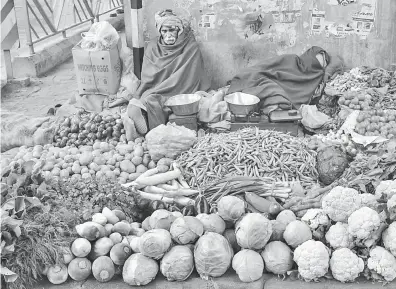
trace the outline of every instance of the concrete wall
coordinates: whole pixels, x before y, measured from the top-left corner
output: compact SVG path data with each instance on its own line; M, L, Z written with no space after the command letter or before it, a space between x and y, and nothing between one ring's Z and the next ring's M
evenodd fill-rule
M206 69L212 78L212 87L223 86L241 68L252 65L265 58L286 53L293 53L300 54L311 46L316 45L323 47L331 53L336 53L344 57L347 66L369 65L390 68L391 63L396 63L396 5L396 0L153 0L143 1L144 9L144 23L146 40L155 36L154 13L160 9L171 8L185 16L190 18L204 56ZM342 6L337 2L346 2Z

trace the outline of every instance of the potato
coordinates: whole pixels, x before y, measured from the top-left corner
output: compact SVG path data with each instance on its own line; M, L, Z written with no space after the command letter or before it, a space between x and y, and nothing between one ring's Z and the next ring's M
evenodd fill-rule
M132 161L132 163L136 166L140 165L141 163L142 165L143 158L139 156L134 156L131 161Z
M143 173L147 171L147 168L142 164L138 165L136 168L136 172L139 173Z

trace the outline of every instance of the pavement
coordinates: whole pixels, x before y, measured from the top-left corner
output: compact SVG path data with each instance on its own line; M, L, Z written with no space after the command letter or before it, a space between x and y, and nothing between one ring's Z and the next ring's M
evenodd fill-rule
M396 289L396 282L383 286L379 283L371 283L364 279L360 279L354 283L349 283L345 284L334 280L324 280L317 283L311 282L309 283L297 280L283 280L273 275L268 274L264 274L262 278L257 281L249 283L245 283L241 282L236 274L233 270L229 270L226 274L221 277L213 279L213 281L206 281L199 278L198 274L194 272L186 281L180 282L169 282L159 273L156 279L152 282L145 286L140 286L141 288L150 289L238 289L378 289L383 288ZM131 289L130 285L124 283L121 276L117 276L109 282L105 283L101 283L97 281L92 277L85 281L81 282L69 281L60 285L53 285L46 281L37 285L32 289L121 289Z

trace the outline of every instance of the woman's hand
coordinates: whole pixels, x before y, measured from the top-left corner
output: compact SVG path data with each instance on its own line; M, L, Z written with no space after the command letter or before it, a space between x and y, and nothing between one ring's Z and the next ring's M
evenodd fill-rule
M123 98L118 98L120 99L116 99L114 102L110 103L109 104L109 108L111 108L122 105L128 103L128 100L127 100Z

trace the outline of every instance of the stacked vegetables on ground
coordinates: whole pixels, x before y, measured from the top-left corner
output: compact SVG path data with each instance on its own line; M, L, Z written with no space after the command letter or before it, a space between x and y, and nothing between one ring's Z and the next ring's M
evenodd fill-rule
M318 175L316 169L316 152L307 148L303 140L277 131L258 130L257 128L247 128L236 132L215 134L209 134L199 139L192 149L182 153L177 160L189 185L193 187L203 188L210 187L212 183L227 177L236 176L246 176L260 178L270 178L276 181L292 181L299 180L304 187L309 187L317 181Z
M70 117L66 117L59 126L54 137L54 146L63 148L62 147L74 145L74 146L78 147L82 145L93 145L96 140L101 140L110 142L114 145L119 142L126 142L125 130L123 126L123 122L119 114L111 115L102 115L95 113L87 113L82 108L79 112Z
M321 277L332 278L342 282L352 282L361 275L371 280L390 282L396 278L396 218L395 192L396 180L380 184L375 194L360 194L356 190L339 186L333 188L324 196L320 208L308 210L300 219L291 211L269 204L272 200L263 198L254 193L245 192L245 199L234 196L224 196L217 201L216 213L196 213L192 216L184 216L179 212L173 212L163 209L156 210L141 223L124 220L125 216L121 211L112 211L106 208L100 213L94 214L91 221L75 226L80 237L71 244L71 256L67 271L61 264L57 267L62 280L67 279L67 272L72 279L82 281L92 274L99 282L108 282L117 271L122 273L123 281L132 286L146 285L155 279L159 272L169 281L185 281L195 269L201 278L213 282L232 268L242 282L252 282L261 278L264 272L287 276L297 271L299 277L306 281L318 281ZM381 206L380 200L386 198L388 206Z
M360 113L357 119L357 123L355 129L355 131L361 135L370 136L382 136L389 139L396 137L396 110L371 109L370 111Z
M56 179L69 178L75 180L105 177L111 179L116 179L121 183L134 180L140 175L149 169L157 167L161 170L165 170L170 169L164 165L169 163L168 159L155 161L152 160L147 150L147 146L143 138L139 138L134 141L136 142L118 143L115 146L106 142L95 141L92 145L80 146L79 148L72 146L68 146L61 148L50 145L39 145L30 148L22 147L11 162L11 166L16 162L26 162L31 160L37 163L37 167L43 172L45 178L51 178L55 177Z

